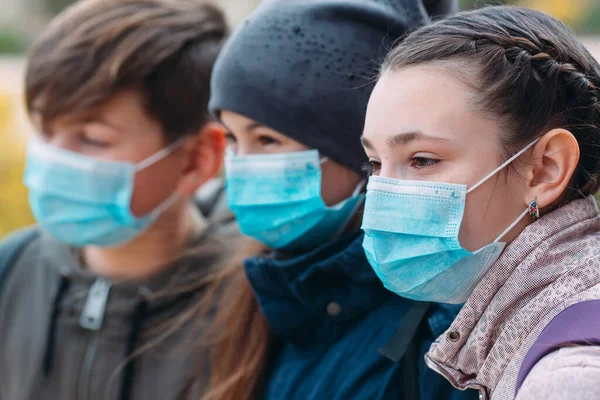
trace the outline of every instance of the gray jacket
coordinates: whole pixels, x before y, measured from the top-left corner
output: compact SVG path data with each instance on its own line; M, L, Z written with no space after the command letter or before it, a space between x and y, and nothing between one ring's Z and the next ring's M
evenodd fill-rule
M207 380L209 348L200 344L200 339L208 321L194 315L182 322L182 315L199 302L205 288L199 283L210 271L228 262L224 255L231 253L231 241L224 241L212 226L192 243L198 250L175 263L154 278L141 282L110 282L91 274L82 267L75 251L44 233L30 242L13 265L3 284L0 299L0 400L139 400L199 399Z

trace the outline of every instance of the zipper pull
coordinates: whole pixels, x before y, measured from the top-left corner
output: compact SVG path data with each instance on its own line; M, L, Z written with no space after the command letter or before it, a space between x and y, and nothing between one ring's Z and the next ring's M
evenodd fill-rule
M95 331L101 328L104 318L111 286L110 282L103 278L98 278L91 286L79 319L79 323L82 328Z

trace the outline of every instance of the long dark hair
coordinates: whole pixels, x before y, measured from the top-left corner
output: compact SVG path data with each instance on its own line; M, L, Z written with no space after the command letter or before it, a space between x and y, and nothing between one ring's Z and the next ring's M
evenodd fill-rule
M563 200L567 201L598 192L600 178L600 65L563 23L540 12L523 7L488 7L473 11L460 13L414 32L389 53L382 68L383 73L421 64L435 63L456 76L471 87L474 94L473 105L475 110L500 122L503 134L502 143L506 154L512 154L548 130L562 128L571 132L577 140L580 148L580 161Z
M201 400L250 400L255 399L262 383L267 364L272 334L265 318L262 314L252 288L246 276L243 266L243 259L263 253L265 246L247 238L238 256L228 268L224 268L214 282L213 288L220 287L215 316L206 337L211 348L209 385ZM217 297L213 291L213 299Z

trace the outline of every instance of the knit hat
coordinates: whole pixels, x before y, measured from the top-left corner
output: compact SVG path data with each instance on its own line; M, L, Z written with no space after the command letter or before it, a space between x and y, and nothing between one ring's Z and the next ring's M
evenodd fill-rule
M209 110L217 116L221 110L227 110L246 116L287 136L359 173L366 158L359 139L362 133L367 104L376 79L380 63L394 41L403 36L407 31L428 23L430 18L421 0L265 0L231 36L220 53L213 70ZM441 1L448 4L455 1Z

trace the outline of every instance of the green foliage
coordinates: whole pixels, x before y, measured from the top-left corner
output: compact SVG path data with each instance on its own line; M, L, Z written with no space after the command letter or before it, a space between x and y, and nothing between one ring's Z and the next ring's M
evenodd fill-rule
M11 30L5 29L0 29L0 54L21 54L25 52L26 48L26 40L22 36Z
M56 14L58 13L76 1L74 0L46 0L46 7L51 14Z
M580 21L573 25L574 29L579 33L586 34L600 34L600 4L594 4L588 12L584 16Z

